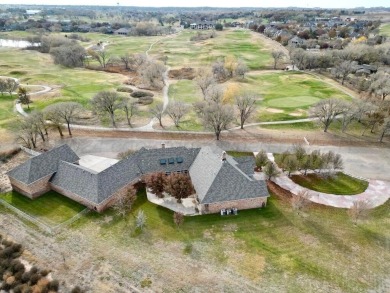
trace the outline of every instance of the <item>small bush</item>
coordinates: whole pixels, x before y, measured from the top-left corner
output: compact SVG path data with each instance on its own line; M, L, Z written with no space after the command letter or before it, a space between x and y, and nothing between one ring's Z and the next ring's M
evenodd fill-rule
M117 159L121 160L126 158L131 155L135 153L136 152L132 149L129 149L129 150L122 152L117 155Z
M73 288L71 292L72 293L83 293L84 291L78 286L77 286Z
M5 151L0 152L0 162L6 163L6 162L20 152L21 149L19 148L13 148L13 149Z
M122 86L123 87L118 87L117 90L119 92L133 93L133 90L132 89L128 87Z
M142 91L136 91L132 93L131 96L135 98L151 97L155 96L153 94L153 93Z
M137 102L139 104L144 105L148 105L153 103L153 98L151 97L144 97L140 98Z
M140 286L141 284L141 288L147 288L151 286L152 284L152 280L151 282L150 278L144 278L146 279L142 280Z

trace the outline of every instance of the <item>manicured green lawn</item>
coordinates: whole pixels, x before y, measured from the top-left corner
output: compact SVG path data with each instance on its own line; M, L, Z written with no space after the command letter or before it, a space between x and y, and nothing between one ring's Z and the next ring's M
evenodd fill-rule
M318 176L317 174L297 175L293 175L291 178L294 182L309 189L314 190L320 192L339 195L350 195L359 194L365 191L368 186L368 182L354 178L345 174L339 171L335 176L330 178Z
M172 83L169 88L169 98L173 100L180 101L190 104L190 105L195 102L202 100L203 98L202 94L199 88L194 80L178 80L176 83Z
M380 33L385 36L390 37L390 23L386 23L388 24L383 24L380 28Z
M253 39L251 33L246 30L238 30L231 29L220 32L216 32L217 37L201 41L190 41L191 37L198 33L198 31L190 30L185 30L178 35L172 38L166 38L163 40L151 50L150 54L157 57L168 56L168 65L174 67L190 67L209 66L218 59L228 56L233 56L243 60L250 69L260 69L271 65L272 61L270 51L266 49L261 41ZM211 32L200 32L205 34Z
M4 194L0 194L0 198L27 214L44 222L51 226L58 225L71 218L86 208L78 203L68 198L53 191L51 191L33 200L32 200L16 192L12 192Z
M133 212L124 220L116 216L111 209L102 215L90 213L71 227L83 231L98 231L99 241L105 241L107 246L131 251L135 238L146 243L166 242L173 243L176 249L172 252L177 258L182 254L194 254L194 262L199 261L215 262L230 270L235 270L248 279L272 280L276 282L282 280L289 292L307 292L307 284L325 282L337 291L344 292L362 292L377 286L380 281L387 275L388 261L390 261L390 251L386 247L390 230L388 219L389 202L373 210L367 220L355 226L349 218L345 210L318 206L314 206L305 211L306 217L298 216L291 208L287 201L272 196L269 200L266 208L239 211L239 215L222 217L218 214L186 217L183 225L179 229L174 225L172 212L147 201L144 191L140 191ZM143 232L134 233L135 217L139 210L143 210L147 218L147 224ZM110 216L114 217L112 221L106 222L105 219ZM300 275L300 281L295 277ZM369 278L361 276L374 276Z
M262 98L257 101L260 110L255 115L256 122L300 119L307 117L307 112L310 106L314 104L320 100L332 97L349 100L350 97L328 84L314 77L304 73L290 72L281 72L275 73L260 73L256 72L248 73L245 81L240 83L240 92L244 93L249 92Z

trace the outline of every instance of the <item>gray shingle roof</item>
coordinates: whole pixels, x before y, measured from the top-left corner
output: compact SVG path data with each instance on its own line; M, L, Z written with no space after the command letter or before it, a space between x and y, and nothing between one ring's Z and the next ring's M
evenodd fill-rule
M130 157L117 163L99 173L81 166L64 162L60 163L58 171L51 182L54 185L78 195L94 203L98 204L104 201L113 195L116 191L140 177L141 172L137 165L136 158Z
M233 159L238 163L237 166L241 171L248 175L252 175L254 174L255 162L255 158L252 156L246 156L242 157L238 157Z
M148 150L144 148L99 173L84 167L74 164L79 158L66 144L33 158L9 172L10 176L20 181L30 183L47 175L55 173L51 180L52 184L86 199L92 203L99 204L111 197L116 191L141 177L141 175L159 171L171 172L188 170L199 199L202 204L258 197L268 196L268 192L264 181L257 181L252 178L254 163L254 157L245 157L234 159L228 155L226 161L221 161L222 149L215 147L192 148L188 149L183 147L152 149ZM164 165L160 160L165 160Z
M133 156L137 158L137 163L139 167L144 174L158 171L169 172L189 170L195 158L199 152L200 148L193 148L189 149L185 147L174 147L170 148L148 149L143 148L136 152ZM168 159L174 158L174 163L169 165ZM160 160L165 159L167 164L161 165ZM177 162L177 158L182 158L183 162L179 163Z
M79 160L79 158L76 154L68 145L65 144L43 153L37 156L33 157L24 163L18 166L7 173L10 177L28 185L46 176L54 173L57 171L59 162L61 161L70 162L75 162Z
M270 196L269 195L264 181L256 181L247 175L253 174L253 169L248 168L253 164L248 158L237 159L241 164L228 155L226 161L221 161L222 150L215 147L203 147L200 151L190 169L190 176L198 196L200 203L204 204L249 198Z
M143 174L160 171L169 172L188 170L194 159L199 151L199 149L188 149L184 147L175 147L177 148L154 149L148 150L144 148L123 160L98 173L86 168L77 165L61 162L57 173L53 178L51 183L65 190L70 191L94 203L98 204L104 201L110 197L119 189L139 178ZM168 164L168 158L174 158L174 164ZM166 165L160 165L160 159L166 159ZM177 163L177 157L182 158L183 162Z

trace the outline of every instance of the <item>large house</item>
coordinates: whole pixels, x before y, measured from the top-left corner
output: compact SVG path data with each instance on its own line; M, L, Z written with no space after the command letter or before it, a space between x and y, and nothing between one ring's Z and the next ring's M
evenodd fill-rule
M192 29L205 30L214 29L215 25L215 23L210 21L202 21L198 22L195 22L190 24L190 28Z
M264 180L255 180L254 175L254 157L233 158L227 155L220 149L216 147L189 148L181 147L150 149L143 148L124 159L98 172L79 164L80 159L71 149L68 145L62 145L32 158L8 172L8 176L14 189L27 197L33 199L51 190L55 191L80 203L96 211L101 212L113 204L118 196L127 192L130 186L142 181L144 175L160 171L164 172L168 175L174 172L189 174L196 192L197 207L201 213L216 213L223 209L229 209L233 208L242 209L256 208L265 206L269 195Z

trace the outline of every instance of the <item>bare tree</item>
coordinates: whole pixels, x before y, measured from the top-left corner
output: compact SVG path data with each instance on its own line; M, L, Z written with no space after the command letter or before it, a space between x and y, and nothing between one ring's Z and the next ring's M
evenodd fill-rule
M80 45L76 43L69 43L71 44L66 44L50 49L50 54L53 56L55 65L56 64L60 64L64 66L73 68L74 67L81 67L84 65L85 57L87 54L84 48Z
M164 113L164 108L163 103L158 103L149 109L149 110L152 116L153 117L158 119L159 123L160 126L163 127L162 120Z
M164 64L160 62L153 60L149 60L143 64L139 69L139 74L144 84L150 87L156 88L159 89L163 88L164 82L164 73L166 72L166 68Z
M89 51L88 49L88 53L94 60L98 61L98 62L102 68L106 68L108 60L109 60L109 56L106 50L104 49L98 50L94 50L90 49Z
M19 100L23 105L27 105L28 107L28 109L30 109L29 106L30 103L32 103L30 96L27 92L26 88L24 87L19 87L18 90L18 96Z
M354 68L354 62L350 61L342 61L333 68L332 74L337 78L341 78L341 84L344 85L345 80L349 74L353 72Z
M174 212L173 217L174 222L176 225L177 226L181 226L184 222L184 214L183 214L179 212Z
M29 116L27 117L23 117L19 122L17 126L17 136L16 141L22 144L28 148L36 148L37 146L37 141L38 133L35 127L31 122L31 118Z
M359 201L354 201L352 206L349 208L348 213L349 215L352 219L355 225L356 225L359 219L361 219L367 215L369 210L370 206L369 202L366 200L357 200Z
M63 119L59 116L58 116L56 111L48 111L46 107L44 111L44 116L46 120L50 120L50 124L49 122L48 126L49 127L57 129L59 133L61 138L64 136L62 130Z
M96 112L101 114L108 113L110 117L112 124L113 127L116 127L115 116L115 111L118 109L122 108L124 102L123 97L122 97L117 93L113 91L103 91L98 93L92 98L91 103L91 104L93 108Z
M335 154L334 158L333 156L332 165L333 171L335 170L339 170L343 169L343 162L342 158L340 154Z
M6 84L6 91L10 94L8 95L12 95L13 92L15 92L19 85L17 81L18 80L16 80L12 78L8 78L5 80Z
M256 99L253 95L245 94L244 95L238 96L236 98L236 105L239 111L240 123L241 130L245 128L244 127L245 122L250 116L256 108Z
M143 211L144 210L139 210L138 214L137 212L136 221L136 228L140 229L141 231L145 227L147 219L147 217Z
M124 53L126 54L122 55L119 57L121 61L124 65L126 70L129 70L130 68L130 66L132 59L131 55L127 54L129 53Z
M48 134L47 130L46 121L45 121L43 113L40 111L34 111L27 117L26 118L32 126L33 127L35 132L41 137L42 141L46 141L45 137L45 133L46 135Z
M131 99L128 100L123 102L123 109L126 115L126 117L128 124L130 127L132 126L131 121L132 117L135 116L138 111L138 105Z
M298 216L302 210L310 203L310 196L308 191L304 190L303 190L294 195L293 193L291 200L291 204L292 208L297 212Z
M202 92L204 100L206 100L207 94L208 89L213 86L216 82L213 75L211 71L210 71L206 69L202 68L198 70L196 78L196 82L197 84L200 88Z
M7 86L6 79L4 79L0 78L0 90L2 97L5 91L6 93L7 89Z
M72 135L70 127L70 125L77 116L83 107L78 103L74 102L61 102L50 105L44 109L45 113L50 117L58 116L54 119L56 120L59 118L63 120L63 122L67 124L68 132L70 136Z
M306 56L306 52L301 48L295 48L290 51L290 60L293 62L291 63L299 68L297 69L303 69L303 64L304 66Z
M390 133L390 118L387 118L385 122L383 124L381 131L379 142L382 142L384 137L387 133Z
M382 71L379 71L371 77L372 81L370 87L370 92L375 94L375 95L379 96L384 100L390 93L390 76L389 74Z
M121 216L124 218L132 209L135 202L137 198L137 191L132 185L127 191L126 193L120 194L117 198L115 203L113 206L114 210Z
M211 100L204 102L199 113L205 128L212 129L216 136L217 141L220 139L220 135L223 130L227 129L228 125L234 120L234 115L232 107L228 105L221 103L216 102Z
M279 50L273 50L271 54L274 60L274 69L276 69L278 62L283 59L285 55L283 51Z
M342 117L341 122L342 132L344 133L347 129L347 128L356 118L357 112L357 108L355 105L355 103L345 101L343 106L344 108L342 113L341 114Z
M180 101L172 101L168 106L166 111L168 116L171 118L174 123L176 127L179 127L179 124L182 118L189 112L189 108L188 105Z
M268 177L268 180L270 180L275 177L277 177L280 173L275 163L270 161L265 165L265 168L263 170L264 174Z
M235 68L234 71L235 76L239 77L239 78L243 79L245 78L245 74L248 72L248 68L244 61L240 59L239 59Z
M225 80L229 77L229 73L227 69L225 67L225 62L223 61L218 61L214 63L212 67L212 71L216 80L220 81L224 81Z
M320 123L324 125L324 132L328 132L327 131L329 127L336 117L344 111L344 104L341 99L331 98L329 99L322 100L318 102L312 107L310 111L312 116L317 117Z

